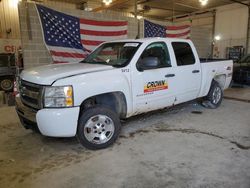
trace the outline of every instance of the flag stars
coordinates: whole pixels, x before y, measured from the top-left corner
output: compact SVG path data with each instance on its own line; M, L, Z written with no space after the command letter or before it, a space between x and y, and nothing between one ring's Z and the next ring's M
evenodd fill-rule
M41 14L42 11L38 9L40 13L41 19L43 25L45 41L48 42L48 45L55 46L66 47L78 49L82 49L82 43L81 45L80 35L79 31L80 31L78 18L76 18L54 11L49 10L51 9L44 8L43 10L43 14Z

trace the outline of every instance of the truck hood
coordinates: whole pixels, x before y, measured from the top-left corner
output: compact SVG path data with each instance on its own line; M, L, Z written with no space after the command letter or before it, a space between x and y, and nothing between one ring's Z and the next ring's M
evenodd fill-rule
M30 82L42 85L51 85L54 81L62 78L76 75L81 74L96 72L114 69L112 66L103 65L97 64L77 63L69 63L65 64L54 64L42 66L25 70L22 72L20 77L24 80Z

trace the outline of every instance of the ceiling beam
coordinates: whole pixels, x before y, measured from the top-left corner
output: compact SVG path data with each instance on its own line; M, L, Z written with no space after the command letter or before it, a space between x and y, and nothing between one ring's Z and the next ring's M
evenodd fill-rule
M174 3L177 5L189 8L197 10L200 10L202 8L192 6L190 5L185 4L181 3Z
M229 1L240 4L244 5L249 7L250 5L246 3L244 3L238 0L229 0Z
M149 6L150 8L155 9L162 10L173 11L173 9L167 8L163 8L151 6ZM190 11L176 10L175 8L175 12L179 12L182 13L180 12L185 13L190 13Z
M92 12L97 12L101 11L114 7L118 5L120 5L129 1L130 0L115 0L117 1L113 1L110 5L106 6L103 6L93 9Z
M174 19L178 19L186 17L190 17L194 16L199 15L210 13L212 13L216 10L212 8L209 9L196 11L189 14L185 14L174 16ZM173 16L171 16L164 19L169 20L173 19Z

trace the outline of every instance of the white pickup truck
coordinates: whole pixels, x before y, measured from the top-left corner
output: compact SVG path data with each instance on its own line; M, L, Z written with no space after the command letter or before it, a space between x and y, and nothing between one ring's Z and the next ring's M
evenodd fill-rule
M71 137L76 136L81 144L90 149L99 149L104 148L112 144L117 138L121 128L120 119L124 119L134 115L171 106L198 98L203 98L206 102L206 107L215 108L219 106L223 97L223 90L229 87L232 77L232 70L233 62L229 60L219 61L201 62L194 46L190 40L161 38L151 38L149 39L125 40L103 43L84 60L82 62L71 64L53 64L34 68L23 71L20 77L20 96L16 100L16 109L22 123L25 128L38 128L39 132L45 136L58 137Z

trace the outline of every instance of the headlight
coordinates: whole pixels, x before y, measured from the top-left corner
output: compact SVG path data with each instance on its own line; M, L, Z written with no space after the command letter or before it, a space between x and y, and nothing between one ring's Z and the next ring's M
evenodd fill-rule
M53 86L49 87L45 87L44 100L44 107L72 107L73 105L73 90L72 86Z

